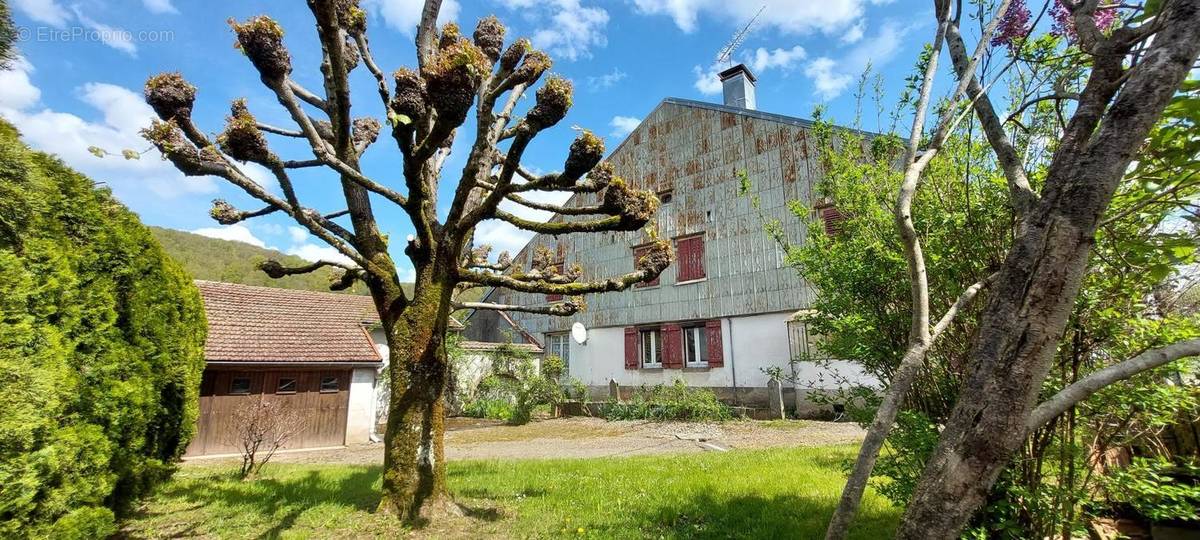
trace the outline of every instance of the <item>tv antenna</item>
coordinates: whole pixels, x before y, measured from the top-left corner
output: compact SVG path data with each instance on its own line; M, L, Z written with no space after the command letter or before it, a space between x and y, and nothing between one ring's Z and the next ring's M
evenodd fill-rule
M731 64L734 51L742 45L752 27L766 7L765 3L742 29L736 33L723 49L717 54L716 61L719 64Z

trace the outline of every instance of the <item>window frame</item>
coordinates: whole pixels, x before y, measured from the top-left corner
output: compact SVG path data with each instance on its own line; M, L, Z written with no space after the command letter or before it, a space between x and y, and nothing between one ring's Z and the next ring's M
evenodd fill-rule
M709 356L707 348L707 338L706 327L703 323L699 324L694 324L681 325L681 329L682 336L681 345L684 368L709 368ZM692 357L694 353L690 352L689 344L694 344L696 351L700 353L701 358L697 359Z
M637 265L640 259L639 252L640 250L642 257L648 252L652 245L651 243L637 245L632 247L632 251L633 269L637 270ZM657 287L661 285L661 272L655 279L649 282L638 282L633 285L634 289L647 289Z
M644 369L663 369L663 334L660 327L646 327L638 329L638 357L640 367ZM648 357L646 337L649 336L650 340L649 344L654 358L654 363L647 362Z
M570 359L570 334L566 332L550 333L546 334L546 352L557 356L563 361L564 367L564 375L569 373Z
M706 232L698 232L693 234L677 237L674 240L677 256L678 254L676 284L679 285L699 282L707 280L707 276L705 243ZM699 271L700 275L696 276L688 275L684 275L685 270L694 269L692 265L685 263L684 258L685 256L682 248L683 242L692 242L697 240L701 248L704 252L699 258L697 267Z
M319 393L325 394L336 393L340 391L340 377L336 375L322 375L318 389L319 389ZM326 383L332 379L333 387L332 389L326 389Z
M277 377L276 384L275 394L280 395L289 395L298 393L299 381L298 377L291 375L283 376ZM283 390L283 385L284 381L291 381L291 390Z
M248 375L237 375L231 377L229 385L229 395L249 395L252 393L253 383L252 377ZM245 391L239 391L235 390L235 385L240 380L245 380Z
M554 274L563 274L565 269L565 261L560 260L560 261L550 266L550 271ZM557 302L562 301L564 297L562 294L553 293L551 294L546 294L545 297L546 302Z

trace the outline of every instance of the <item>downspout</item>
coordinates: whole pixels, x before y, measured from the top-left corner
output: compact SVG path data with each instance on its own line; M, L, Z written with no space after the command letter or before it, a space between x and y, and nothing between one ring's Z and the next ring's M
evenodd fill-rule
M734 398L735 405L739 406L741 405L737 382L736 371L735 353L732 318L726 318L729 330L728 332L729 340L729 364L731 372Z

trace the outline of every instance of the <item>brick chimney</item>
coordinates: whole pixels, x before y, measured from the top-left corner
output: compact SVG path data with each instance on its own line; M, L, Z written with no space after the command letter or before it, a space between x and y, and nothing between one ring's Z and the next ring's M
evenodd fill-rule
M719 77L723 86L724 105L752 110L756 110L755 95L755 86L756 78L744 64L739 64L719 73Z

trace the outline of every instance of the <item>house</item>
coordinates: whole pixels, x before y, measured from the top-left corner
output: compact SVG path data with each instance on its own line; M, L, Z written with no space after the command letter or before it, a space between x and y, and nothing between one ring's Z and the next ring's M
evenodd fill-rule
M770 370L794 376L801 382L785 390L785 402L806 408L805 392L833 387L840 377L863 380L862 374L847 362L833 362L827 369L806 361L794 364L789 360L812 351L801 315L810 304L812 291L794 269L785 265L783 252L764 230L765 223L777 221L789 239L803 241L806 227L788 208L789 201L799 201L832 229L837 227L837 210L821 204L814 191L820 172L811 121L755 110L755 78L743 64L721 72L725 100L722 105L675 98L664 99L608 157L618 175L640 188L654 190L662 203L655 219L660 237L672 240L678 260L655 281L618 292L587 296L587 310L568 318L516 312L476 311L467 322L466 338L487 341L505 333L541 346L567 361L569 377L580 379L596 395L603 395L611 379L628 389L683 380L690 386L711 388L725 400L751 405L764 405ZM632 271L641 248L652 240L644 231L556 236L536 235L512 260L528 269L536 246L547 246L566 267L579 263L586 278L613 276ZM559 300L555 297L497 289L487 292L485 302L536 306ZM598 204L600 195L578 193L564 203L569 207ZM570 337L575 322L586 328L586 340L580 343ZM744 172L750 192L739 197ZM551 219L587 219L560 215Z
M186 457L238 453L232 439L234 410L251 399L281 400L287 407L301 411L306 427L285 446L287 450L330 447L381 440L389 395L380 377L388 361L388 349L373 300L366 296L274 288L197 280L207 317L208 335L205 347L206 366L201 381L198 429L186 452ZM491 355L500 344L460 341L463 357L459 384L477 384L490 365ZM450 332L460 333L464 326L454 317L449 320ZM519 348L535 355L542 355L541 347L523 344Z
M304 414L307 427L287 444L288 449L327 447L370 441L375 421L377 372L385 365L378 344L382 342L378 316L370 297L202 281L196 281L204 303L209 332L205 347L206 365L201 382L199 428L185 455L190 456L237 453L231 440L233 411L247 400L257 398L279 400Z

